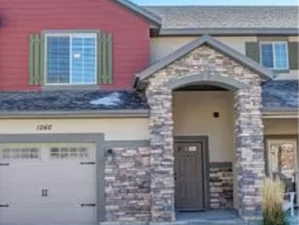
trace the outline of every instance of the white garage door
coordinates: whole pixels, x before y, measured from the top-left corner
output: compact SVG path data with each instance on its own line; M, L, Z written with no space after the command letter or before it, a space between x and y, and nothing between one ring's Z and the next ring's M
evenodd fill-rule
M67 144L43 143L41 144L0 144L0 224L3 225L19 224L17 225L78 224L96 224L96 167L95 144L82 144L78 143Z

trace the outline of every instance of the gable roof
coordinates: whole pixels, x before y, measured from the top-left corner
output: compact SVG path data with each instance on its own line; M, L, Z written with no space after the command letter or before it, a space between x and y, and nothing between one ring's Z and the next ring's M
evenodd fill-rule
M160 35L188 35L211 34L211 35L224 34L230 35L237 34L253 34L298 34L299 32L298 24L299 16L299 7L295 6L149 6L145 9L149 10L162 18L162 25Z
M165 57L159 61L136 75L135 86L136 86L138 82L144 80L148 78L155 73L169 65L175 61L186 55L195 49L201 47L199 46L207 45L232 58L238 62L248 67L254 71L261 75L266 79L272 79L273 75L272 71L269 70L259 64L253 60L238 52L230 47L215 39L208 35L204 35L204 36L196 40L191 42L175 51L171 54Z
M148 20L153 24L156 26L160 27L161 25L161 18L157 15L143 7L137 5L128 0L113 0L116 2L127 8L138 15L139 15Z

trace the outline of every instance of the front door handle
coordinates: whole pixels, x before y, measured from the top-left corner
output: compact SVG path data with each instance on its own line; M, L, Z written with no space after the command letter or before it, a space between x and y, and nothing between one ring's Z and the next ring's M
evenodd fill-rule
M41 196L44 197L48 197L48 189L42 189L41 192Z

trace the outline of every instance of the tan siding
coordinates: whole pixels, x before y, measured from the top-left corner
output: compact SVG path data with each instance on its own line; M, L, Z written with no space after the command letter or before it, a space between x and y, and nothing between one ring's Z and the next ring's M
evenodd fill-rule
M0 134L37 134L44 133L48 134L55 133L67 133L65 134L74 133L104 133L106 140L149 140L148 119L20 119L18 120L0 120ZM36 127L40 125L51 125L53 129L46 131L39 131Z

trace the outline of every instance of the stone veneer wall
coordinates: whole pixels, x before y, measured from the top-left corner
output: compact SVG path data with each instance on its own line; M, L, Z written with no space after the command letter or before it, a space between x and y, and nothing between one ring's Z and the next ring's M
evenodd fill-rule
M112 148L113 152L112 156L107 156L105 164L105 205L106 215L105 222L132 222L134 223L150 221L150 207L151 203L150 190L150 173L149 156L150 152L149 147L126 147L122 148Z
M236 143L235 158L235 170L237 181L237 194L239 214L246 220L255 220L257 217L261 219L261 189L263 181L265 177L265 165L263 124L262 117L262 103L261 94L262 90L260 85L257 84L261 81L253 79L250 83L250 88L242 89L235 92L235 103L234 107L235 113L235 131L234 129Z
M211 47L205 45L196 49L157 72L147 79L146 95L151 111L150 118L151 150L150 158L151 162L151 192L152 196L151 219L154 223L175 220L174 197L174 179L173 136L172 91L171 83L195 74L198 76L197 83L200 82L201 77L207 78L212 76L211 83L215 77L226 77L237 81L243 83L246 87L234 89L235 99L234 107L235 115L235 119L236 161L235 165L237 188L237 197L236 201L239 213L244 219L255 219L261 215L261 195L260 190L265 173L264 168L264 153L263 134L261 86L262 79L258 74L232 59L224 55ZM220 82L224 82L222 79L214 81L216 85Z
M210 206L212 209L229 208L233 208L233 174L232 165L229 163L224 164L226 165L221 165L224 163L210 163L209 176L210 198Z

